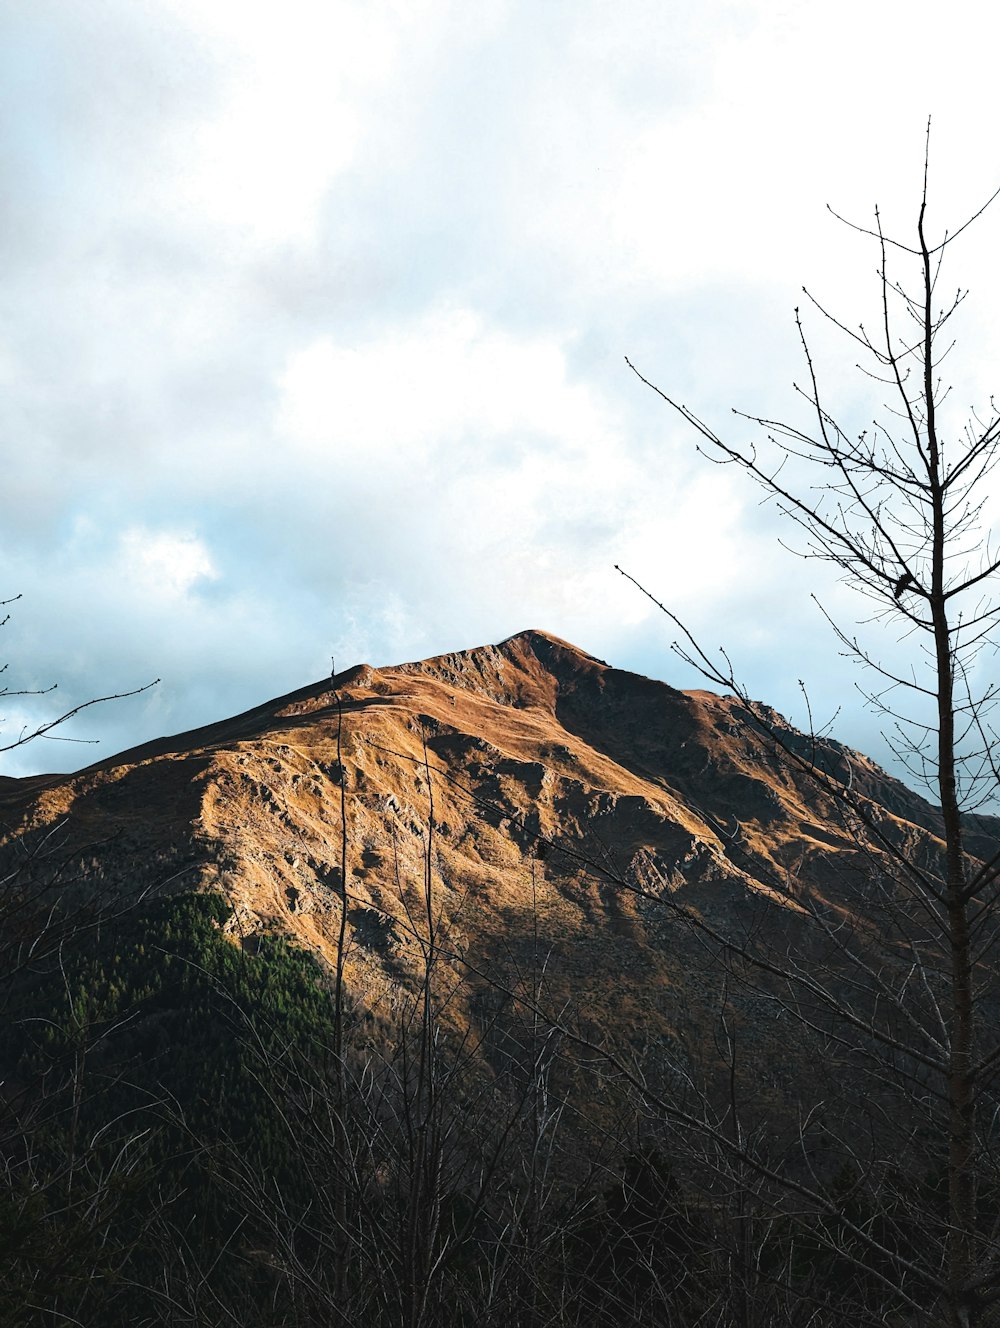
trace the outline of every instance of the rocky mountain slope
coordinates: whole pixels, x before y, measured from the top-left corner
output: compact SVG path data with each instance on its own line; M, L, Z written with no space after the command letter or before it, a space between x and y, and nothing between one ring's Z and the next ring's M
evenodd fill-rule
M710 954L675 921L677 904L743 932L763 925L793 945L804 909L818 905L861 927L874 862L836 790L849 782L882 842L931 864L937 851L934 809L861 755L828 741L815 744L763 707L752 722L738 699L676 689L617 669L546 633L527 630L499 644L392 668L357 667L215 725L138 747L72 775L6 781L0 788L3 859L69 890L125 896L192 889L221 891L233 906L231 937L251 950L260 932L281 932L332 964L339 929L342 863L347 877L347 978L356 1002L383 1011L418 980L427 917L421 892L429 872L433 928L449 971L474 975L451 1012L458 1023L473 1023L486 998L482 981L508 987L545 962L546 999L598 1037L612 1028L623 1047L669 1046L682 1060L709 1036L722 977ZM785 1036L756 1017L753 995L740 996L761 1083L787 1080ZM825 785L808 774L810 759L827 773Z

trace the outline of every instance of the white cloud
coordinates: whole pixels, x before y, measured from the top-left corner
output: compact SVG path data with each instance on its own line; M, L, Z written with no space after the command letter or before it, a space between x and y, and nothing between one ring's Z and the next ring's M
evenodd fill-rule
M212 0L166 0L164 8L184 22L190 38L211 59L217 79L214 109L171 147L172 169L166 180L154 183L153 196L173 212L178 224L196 222L230 228L252 247L316 242L324 203L336 178L363 163L366 141L401 63L435 26L447 21L449 5L426 3L399 4L378 0L293 0L278 7L269 0Z
M132 527L122 532L115 559L123 582L143 598L152 609L158 599L176 600L184 598L201 582L214 580L218 576L207 546L194 534L150 530L140 527Z
M444 309L356 345L340 345L328 336L292 353L280 379L281 397L275 427L300 450L336 456L338 465L421 459L459 444L466 454L452 457L457 464L478 467L482 451L489 451L499 438L514 448L549 438L590 443L603 428L602 407L585 385L570 383L563 349L550 338L531 336L518 339L488 324L469 309Z

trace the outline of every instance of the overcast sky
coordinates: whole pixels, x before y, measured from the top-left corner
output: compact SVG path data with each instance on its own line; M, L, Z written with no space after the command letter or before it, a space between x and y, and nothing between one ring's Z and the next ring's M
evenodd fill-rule
M0 413L4 450L0 505L0 585L16 603L3 640L10 687L58 685L64 705L162 678L151 694L89 713L61 733L101 745L46 741L3 758L6 773L73 768L145 739L212 721L361 661L384 665L499 640L528 626L549 630L616 664L690 687L698 682L669 652L675 629L613 569L620 562L715 648L724 643L751 690L802 724L801 677L823 718L843 702L835 732L885 758L809 591L849 623L857 610L824 568L799 562L778 545L775 517L736 476L699 458L691 435L628 370L624 357L706 418L748 437L729 408L790 416L802 367L792 314L803 282L855 324L876 295L876 253L832 218L825 205L867 223L877 202L892 228L909 236L916 218L926 116L932 112L932 222L954 225L1000 183L995 22L979 5L847 0L834 4L691 0L405 0L1 0L0 5ZM952 368L961 412L999 386L1000 210L971 231L947 283L971 286ZM813 323L831 402L862 427L869 405L850 349ZM5 739L33 715L7 701Z

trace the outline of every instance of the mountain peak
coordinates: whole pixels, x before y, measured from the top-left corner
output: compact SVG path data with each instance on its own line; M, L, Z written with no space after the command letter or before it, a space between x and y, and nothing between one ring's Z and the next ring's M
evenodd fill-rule
M436 677L449 686L464 692L473 692L496 703L521 709L540 708L554 714L559 696L568 689L572 690L585 681L599 688L603 675L608 669L607 664L561 638L537 629L526 629L495 644L454 652L382 671L386 675L396 673Z
M807 832L818 842L845 839L825 824L831 811L797 765L747 724L738 701L705 693L682 693L665 684L617 669L548 632L527 628L500 642L392 667L357 666L218 723L136 748L74 775L8 782L2 790L14 837L25 827L74 810L81 825L115 805L114 822L138 842L165 834L164 807L177 813L172 829L214 857L255 823L275 853L291 825L317 862L325 859L330 834L321 827L340 797L330 781L331 748L342 745L352 790L365 793L352 812L356 833L367 843L381 842L390 820L377 810L407 804L412 833L420 831L421 806L413 771L424 759L423 741L445 780L465 788L472 804L455 795L449 824L464 825L470 852L479 861L483 835L474 818L478 797L502 809L491 814L509 826L503 855L513 864L532 846L524 826L548 840L592 835L595 814L605 835L625 834L620 847L626 863L640 849L668 865L678 842L701 843L721 852L720 826L753 825L738 858L729 853L728 875L762 883L785 875L788 846ZM928 806L869 763L863 768L864 792L897 817L933 828ZM636 811L627 833L604 819L625 797ZM280 826L251 814L257 797L283 811ZM257 866L242 876L266 883ZM260 862L260 844L246 853Z
M500 642L497 648L502 650L526 648L547 653L558 651L606 666L606 662L599 660L577 646L555 635L539 629L529 628L516 633Z

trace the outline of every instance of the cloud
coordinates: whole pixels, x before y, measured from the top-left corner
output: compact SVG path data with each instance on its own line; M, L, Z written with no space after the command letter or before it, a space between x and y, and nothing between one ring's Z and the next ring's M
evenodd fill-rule
M700 481L675 446L662 447L655 461L631 447L626 416L603 393L573 374L570 347L550 336L516 337L469 309L446 308L364 343L345 347L326 338L293 354L281 377L271 493L281 493L321 557L313 562L310 577L340 596L349 590L334 580L345 564L390 588L405 586L415 621L460 620L476 603L517 626L558 617L584 628L614 600L632 621L652 611L640 600L606 588L618 559L640 569L671 559L684 566L682 602L711 595L724 579L732 584L749 575L749 559L736 557L739 508L728 480ZM323 504L310 505L303 493L323 492ZM260 514L276 534L277 521Z
M117 559L124 579L136 595L173 600L184 598L199 582L216 579L217 574L206 545L192 533L154 532L138 527L130 527L120 537Z
M579 446L591 444L602 423L600 407L585 385L569 382L562 347L543 337L518 338L491 326L471 309L445 307L362 345L339 345L329 336L293 353L280 378L281 398L275 427L299 452L331 454L341 466L353 456L361 467L395 458L406 465L457 444L475 444L488 454L502 441L520 450L535 439L576 439Z

